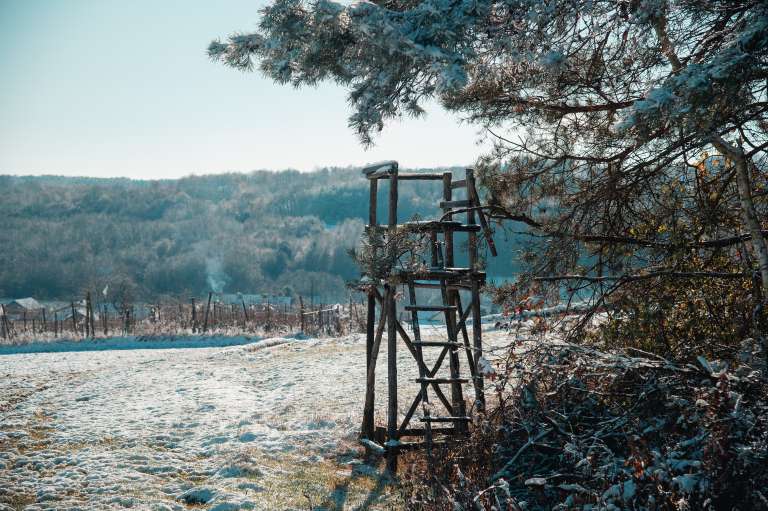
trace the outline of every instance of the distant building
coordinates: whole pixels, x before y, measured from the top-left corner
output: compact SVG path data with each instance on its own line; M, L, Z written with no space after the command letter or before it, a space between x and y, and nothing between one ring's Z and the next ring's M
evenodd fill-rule
M71 320L73 316L73 310L71 306L65 306L55 312L59 320ZM86 310L85 306L75 304L74 315L76 321L80 322L86 318ZM99 316L94 315L96 320Z
M29 297L25 298L15 299L5 304L4 305L5 312L9 319L21 319L25 317L28 319L34 319L42 316L42 312L44 308L38 301L33 298Z

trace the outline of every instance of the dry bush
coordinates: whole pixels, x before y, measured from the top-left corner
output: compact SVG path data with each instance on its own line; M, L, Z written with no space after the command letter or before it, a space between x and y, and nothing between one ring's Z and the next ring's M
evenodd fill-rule
M740 359L729 364L700 357L695 364L680 364L640 351L611 354L569 343L539 344L512 351L493 386L498 394L485 421L478 424L470 441L442 454L432 485L415 482L430 480L423 465L413 465L404 491L410 496L410 510L428 510L671 509L768 509L768 404L763 351L753 342L745 342Z

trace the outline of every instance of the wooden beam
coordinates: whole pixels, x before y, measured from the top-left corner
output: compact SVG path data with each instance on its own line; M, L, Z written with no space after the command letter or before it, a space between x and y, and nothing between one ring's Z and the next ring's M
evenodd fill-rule
M385 284L386 290L384 303L387 309L388 387L388 401L387 424L388 441L398 441L398 416L397 371L397 331L396 326L397 322L396 313L395 290L391 288L390 284ZM389 205L388 223L391 235L395 234L397 225L398 189L398 175L394 172L389 179ZM393 475L397 470L397 459L398 451L396 446L390 446L392 450L388 449L387 468ZM395 255L393 251L386 256L394 261Z
M486 219L485 214L481 208L477 210L479 220L490 251L494 258L498 255L493 238L493 234ZM474 173L473 169L467 169L467 179L466 177L468 197L473 204L478 207L481 205L475 182Z
M379 324L374 336L369 357L367 360L366 383L366 392L363 416L362 437L372 439L374 435L375 389L375 378L376 364L384 329L387 319L387 309L382 304ZM375 297L373 309L375 317ZM369 314L371 310L369 307Z
M398 180L442 180L442 174L426 173L397 173ZM366 176L369 180L390 179L393 174L387 171L380 171Z

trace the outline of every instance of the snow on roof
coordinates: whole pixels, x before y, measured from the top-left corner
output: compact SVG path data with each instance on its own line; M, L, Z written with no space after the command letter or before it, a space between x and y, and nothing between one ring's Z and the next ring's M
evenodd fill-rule
M27 310L38 310L43 308L43 306L33 298L29 297L25 298L21 298L12 300L8 305L17 305Z

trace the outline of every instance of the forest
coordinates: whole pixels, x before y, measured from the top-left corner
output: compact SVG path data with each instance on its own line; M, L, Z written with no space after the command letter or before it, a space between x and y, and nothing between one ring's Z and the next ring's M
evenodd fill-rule
M0 297L32 296L42 299L67 299L83 295L85 290L120 290L136 300L152 300L190 295L197 296L212 291L312 296L321 301L345 300L348 294L346 282L359 276L359 270L348 254L361 235L368 212L368 183L355 168L329 168L306 173L291 170L186 177L178 180L143 181L123 179L0 176L3 199L0 204ZM401 218L434 215L440 198L441 187L426 183L413 183L401 189ZM509 265L493 260L489 270L507 276Z

